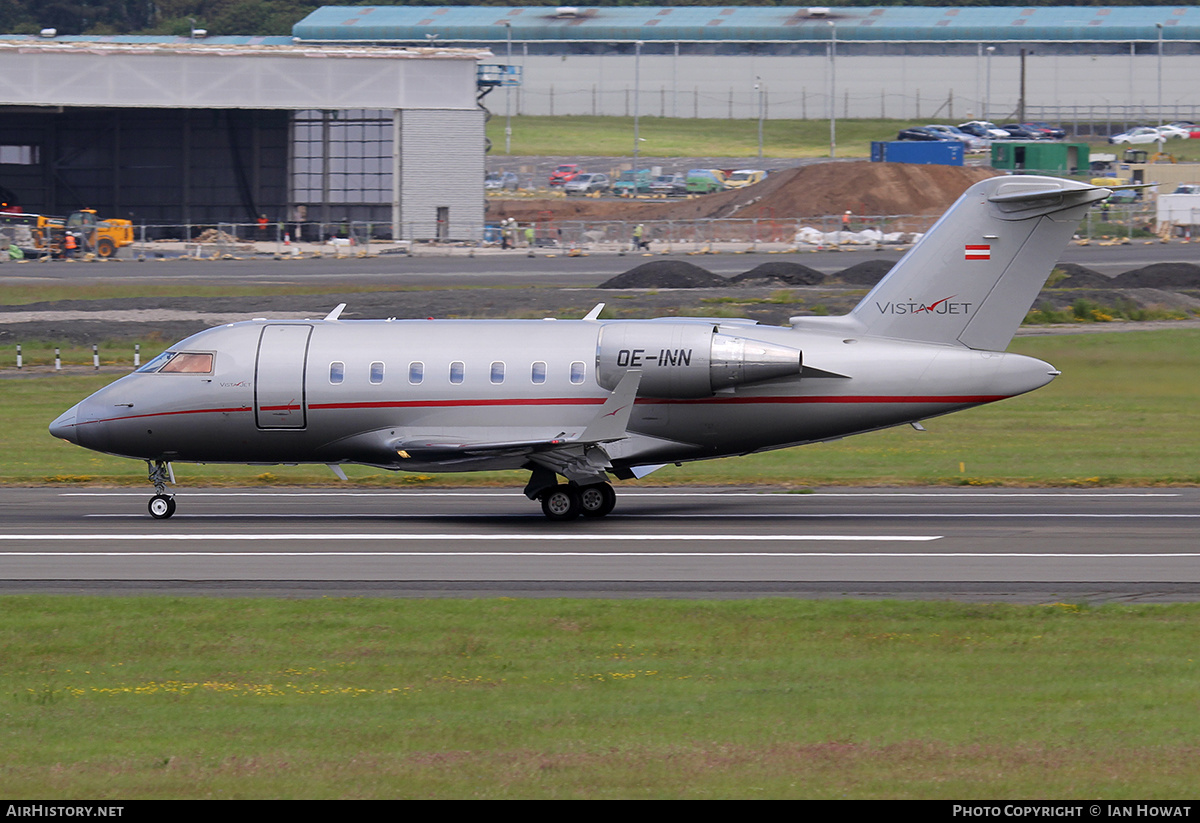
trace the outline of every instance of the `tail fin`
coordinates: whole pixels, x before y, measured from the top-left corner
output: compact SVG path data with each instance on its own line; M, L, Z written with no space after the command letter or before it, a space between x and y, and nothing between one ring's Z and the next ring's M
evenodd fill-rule
M974 349L1001 351L1007 346L1091 204L1110 195L1110 190L1059 178L1032 176L994 178L972 185L850 314L872 336L965 346Z

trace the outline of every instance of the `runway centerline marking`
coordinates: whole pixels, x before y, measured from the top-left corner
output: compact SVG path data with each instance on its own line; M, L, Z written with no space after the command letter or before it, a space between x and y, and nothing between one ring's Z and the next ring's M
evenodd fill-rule
M1010 492L828 492L794 493L774 491L750 492L653 492L622 489L622 497L639 498L688 498L692 497L713 498L737 498L741 497L803 500L807 498L842 498L893 497L973 499L986 498L1063 498L1070 499L1134 497L1178 497L1179 493L1161 492ZM182 498L221 497L360 497L373 498L462 497L524 498L520 492L510 491L479 490L475 491L329 492L183 492L176 495ZM59 492L62 497L145 497L148 492L74 492Z
M127 551L86 551L80 552L48 551L0 552L0 560L7 558L52 558L56 559L101 558L251 558L255 559L286 558L449 558L477 559L500 558L576 558L617 560L678 558L701 559L812 559L816 558L861 559L932 559L942 561L949 559L993 560L998 559L1060 560L1126 560L1167 559L1190 560L1200 557L1196 552L1134 554L1060 553L1034 553L1008 552L991 554L979 552L891 552L883 551L849 552L818 551L804 552L654 552L498 551L352 551L274 552L162 551L139 552Z
M149 534L0 534L0 541L61 542L134 541L175 541L184 542L207 541L395 541L400 542L484 540L489 541L574 542L626 541L755 542L924 542L942 539L940 535L771 535L609 534L390 534L377 533L285 534L220 533L202 534L156 533Z

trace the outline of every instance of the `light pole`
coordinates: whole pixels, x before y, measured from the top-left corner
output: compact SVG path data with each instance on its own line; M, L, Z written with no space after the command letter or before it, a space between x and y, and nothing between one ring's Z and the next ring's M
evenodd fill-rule
M764 98L763 100L764 90L763 85L760 77L756 75L754 88L758 97L758 157L761 161L763 154Z
M835 98L836 88L836 24L832 21L827 21L831 31L830 46L830 84L829 95L830 117L830 158L836 157L836 102Z
M511 87L509 74L511 73L512 61L511 21L505 20L500 22L506 29L506 64L503 79L505 86L506 123L505 128L505 155L511 155Z
M642 41L635 41L635 83L634 106L634 130L633 153L633 167L636 174L638 168L639 150L639 120L640 98L640 54Z
M990 112L991 104L990 100L991 86L991 58L995 51L995 46L988 46L986 49L986 92L984 110L984 115L981 119L986 122L990 122Z
M1163 124L1163 75L1162 71L1163 67L1163 23L1155 23L1157 31L1157 96L1158 122L1160 129ZM1160 139L1160 152L1162 147Z

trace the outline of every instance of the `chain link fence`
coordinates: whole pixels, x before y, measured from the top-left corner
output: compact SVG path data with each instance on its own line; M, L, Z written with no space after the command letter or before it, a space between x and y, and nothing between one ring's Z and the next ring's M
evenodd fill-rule
M175 258L230 259L260 256L349 258L382 255L439 255L455 253L522 251L533 254L641 253L684 254L806 251L832 248L855 249L905 249L934 224L936 215L824 215L804 218L774 217L679 220L556 220L549 217L512 223L458 224L451 241L411 240L416 225L401 224L401 240L392 238L392 224L350 221L338 223L222 223L214 225L147 225L136 227L134 243L117 251L120 259ZM1159 232L1153 202L1103 204L1093 209L1082 223L1078 235L1091 240L1148 238ZM1163 240L1184 235L1163 229Z

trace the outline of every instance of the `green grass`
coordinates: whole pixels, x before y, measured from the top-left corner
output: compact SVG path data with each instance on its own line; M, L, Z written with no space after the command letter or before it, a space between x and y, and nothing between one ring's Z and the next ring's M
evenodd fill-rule
M634 126L633 117L523 116L512 118L511 154L516 155L565 156L633 156ZM644 116L638 120L639 155L655 157L756 157L758 153L758 119L693 119ZM828 119L763 121L763 155L774 158L813 158L830 156L830 125ZM899 130L927 122L886 119L839 119L836 123L836 157L869 157L871 141L894 140ZM1178 162L1200 162L1200 141L1174 141L1165 148ZM505 117L493 116L487 125L487 135L492 142L492 157L503 157ZM1093 152L1111 153L1114 149L1105 138L1083 138L1072 141L1088 143Z
M339 295L347 292L347 286L340 284L322 284L307 286L294 284L278 285L210 285L189 283L153 282L134 282L119 280L83 284L75 283L34 283L6 284L3 293L3 306L19 306L33 303L66 300L96 300L121 298L178 297L208 297L307 296ZM354 293L426 291L427 287L356 283L351 287ZM438 286L439 290L463 289L470 286ZM494 286L490 288L517 288L518 286ZM535 286L519 286L523 288L539 288Z
M633 118L574 116L524 116L512 118L512 155L567 156L576 155L633 156ZM697 119L641 117L638 124L639 154L643 156L680 157L710 156L725 157L756 157L758 152L758 120ZM829 157L829 124L827 120L769 120L764 122L764 156L783 158ZM897 131L912 124L905 121L848 119L837 121L837 157L870 157L870 141L893 139ZM495 116L488 122L487 133L492 142L492 156L503 156L505 118Z
M1200 716L1195 710L1197 606L1027 606L773 600L723 602L516 600L239 600L38 596L0 598L0 694L3 698L1 794L8 797L96 799L163 798L1179 798L1194 793Z
M1200 329L1169 329L1017 338L1009 349L1048 361L1064 373L1050 385L1025 396L927 421L925 434L905 426L830 443L661 469L642 483L765 484L785 485L866 484L1144 485L1200 483L1200 447L1195 410L1200 406ZM97 454L50 437L45 428L59 413L112 380L112 376L64 375L1 381L0 414L9 423L0 434L0 484L79 482L145 484L143 463ZM236 467L176 465L181 485L338 483L325 467ZM524 473L447 474L433 478L348 466L351 482L366 485L426 483L524 485Z

